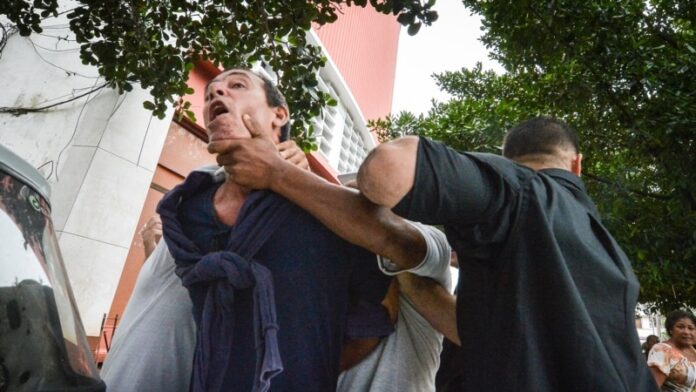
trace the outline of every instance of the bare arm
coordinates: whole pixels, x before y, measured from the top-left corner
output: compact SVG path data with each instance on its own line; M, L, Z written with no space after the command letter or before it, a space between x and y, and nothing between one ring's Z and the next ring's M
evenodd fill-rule
M451 284L450 266L453 253L443 232L433 227L411 222L410 224L421 233L427 244L427 252L422 264L415 269L400 272L394 271L387 260L380 260L380 266L388 275L396 272L401 294L407 297L414 309L436 330L444 335L454 343L459 344L456 317L456 299L448 290Z
M419 139L413 136L407 136L379 146L370 153L361 166L358 173L358 186L362 194L376 204L392 208L406 195L413 186L415 178L417 154Z
M162 236L162 224L159 215L155 214L148 220L139 233L143 242L145 255L146 259L151 255L157 245Z
M284 196L306 210L338 235L346 240L387 258L402 269L409 269L415 267L423 260L426 250L426 244L420 233L409 224L386 208L372 203L355 190L329 183L314 174L285 165L284 175L278 177L269 185L272 190Z
M455 344L460 345L460 340L458 334L456 320L456 298L443 287L433 279L422 277L409 273L405 273L397 275L401 293L407 296L418 312L424 318L438 331Z
M425 242L420 233L388 209L374 204L354 190L332 184L309 172L292 165L281 158L271 140L269 130L260 130L258 122L245 115L243 119L253 139L221 141L210 145L208 150L218 154L217 162L225 167L232 180L245 187L253 189L270 189L282 195L310 213L338 235L348 241L388 258L400 268L409 269L419 264L424 258L426 251Z

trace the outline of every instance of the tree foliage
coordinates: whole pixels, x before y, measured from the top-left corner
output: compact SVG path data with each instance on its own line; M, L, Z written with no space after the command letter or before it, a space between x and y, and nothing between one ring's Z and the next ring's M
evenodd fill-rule
M83 63L96 66L108 84L121 92L130 91L135 83L151 91L152 99L143 105L162 118L168 106L192 91L186 84L189 73L197 62L207 60L224 67L246 66L263 60L279 73L279 83L292 107L295 136L306 143L311 143L309 120L320 113L322 106L331 103L331 98L317 89L317 72L326 62L319 48L308 44L305 34L313 24L322 25L336 21L342 6L372 6L381 13L396 15L399 22L409 27L409 32L415 34L423 23L428 25L438 17L431 8L435 1L371 0L200 0L82 0L74 2L74 7L67 12L71 30L80 46L80 55ZM0 13L16 25L22 35L42 31L40 20L50 15L58 15L58 0L4 0L0 5ZM180 109L192 116L185 102Z
M696 4L687 0L555 0L551 1L529 0L514 2L463 0L464 5L482 16L484 29L482 40L506 71L502 76L479 67L435 75L438 84L453 97L449 102L434 103L427 115L416 116L406 113L375 123L386 138L405 133L421 134L444 141L457 149L498 152L504 132L513 125L532 116L545 115L563 119L578 130L584 155L584 179L608 226L634 263L634 268L641 283L641 300L665 311L684 305L696 307L696 80Z

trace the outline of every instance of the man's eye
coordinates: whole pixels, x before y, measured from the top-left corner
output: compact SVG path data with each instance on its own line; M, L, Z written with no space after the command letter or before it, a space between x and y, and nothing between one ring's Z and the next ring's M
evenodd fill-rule
M235 89L239 88L243 88L245 87L243 83L239 82L235 82L231 84L231 88L235 88Z

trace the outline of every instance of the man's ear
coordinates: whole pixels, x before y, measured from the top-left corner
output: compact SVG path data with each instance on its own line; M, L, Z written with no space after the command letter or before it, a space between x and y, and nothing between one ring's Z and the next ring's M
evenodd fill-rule
M275 116L272 123L275 129L279 129L289 121L289 110L287 106L282 105L274 108L274 112Z
M574 158L571 164L571 172L572 172L578 176L581 176L582 168L582 161L583 155L579 152Z

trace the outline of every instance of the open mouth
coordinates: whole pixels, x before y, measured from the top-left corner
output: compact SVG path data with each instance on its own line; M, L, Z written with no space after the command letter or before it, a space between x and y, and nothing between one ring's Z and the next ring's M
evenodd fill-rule
M213 103L212 103L209 108L209 121L213 121L217 117L223 114L229 113L229 112L225 105L218 101Z

